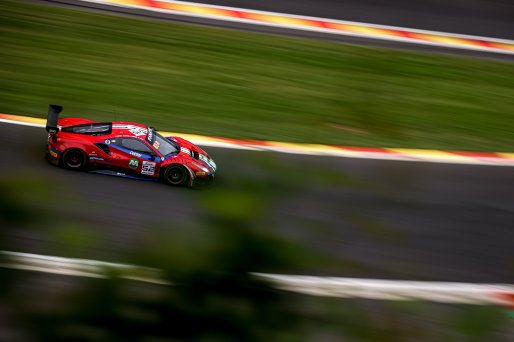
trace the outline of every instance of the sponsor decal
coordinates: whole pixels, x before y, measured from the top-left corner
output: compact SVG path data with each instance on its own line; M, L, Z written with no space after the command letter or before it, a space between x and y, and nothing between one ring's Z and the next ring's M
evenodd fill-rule
M57 159L58 158L60 153L62 153L59 150L52 146L48 146L49 153L52 157Z
M191 155L191 154L190 150L184 147L181 147L181 152L183 152L189 155Z
M90 156L89 159L92 160L105 161L105 159L100 157L94 156Z
M142 164L141 174L152 175L152 177L155 173L155 169L156 163L154 162L143 161Z
M141 158L142 156L143 155L137 152L131 151L128 153L133 156Z
M160 142L156 140L153 145L156 149L158 149L160 145Z
M153 129L149 129L148 132L147 138L148 142L152 144L154 141L154 133Z
M96 152L95 151L91 151L90 154L90 156L96 156Z
M208 173L204 172L196 172L196 174L195 172L196 176L204 176Z
M147 133L147 129L141 128L142 127L133 126L133 128L129 129L129 132L136 136L141 136L146 134Z
M146 130L146 128L143 128L139 126L131 124L113 124L112 127L116 129L124 129L129 130L137 128L138 129L142 129Z
M135 158L133 158L129 160L128 166L133 169L134 169L138 168L139 164L139 161Z

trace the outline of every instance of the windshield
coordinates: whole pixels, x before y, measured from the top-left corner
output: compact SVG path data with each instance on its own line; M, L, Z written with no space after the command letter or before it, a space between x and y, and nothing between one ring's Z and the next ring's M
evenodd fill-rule
M178 144L163 137L159 134L160 133L155 132L155 139L153 143L153 146L164 156L177 153L181 150Z

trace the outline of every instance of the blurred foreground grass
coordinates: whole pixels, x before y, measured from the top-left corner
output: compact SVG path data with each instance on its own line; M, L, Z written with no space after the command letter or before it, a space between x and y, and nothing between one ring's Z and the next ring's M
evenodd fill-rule
M63 104L67 116L84 116L100 120L124 119L144 122L165 130L242 138L349 145L511 151L514 138L514 64L447 56L410 53L392 50L356 47L335 43L132 18L17 2L7 0L0 3L0 112L43 117L49 103Z

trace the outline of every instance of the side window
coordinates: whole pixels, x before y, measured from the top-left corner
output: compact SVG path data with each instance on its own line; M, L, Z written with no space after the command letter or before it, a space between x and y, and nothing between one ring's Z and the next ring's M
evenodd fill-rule
M146 153L153 153L152 149L143 142L141 140L133 138L116 138L116 144L128 149L135 151Z

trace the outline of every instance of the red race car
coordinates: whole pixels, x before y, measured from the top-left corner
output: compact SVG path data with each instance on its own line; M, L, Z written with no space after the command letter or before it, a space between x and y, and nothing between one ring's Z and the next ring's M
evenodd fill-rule
M48 133L47 156L52 163L73 170L86 170L92 172L124 177L151 180L160 180L168 184L176 186L189 186L212 185L216 170L216 164L206 152L190 142L179 137L163 137L153 128L141 124L128 122L96 122L81 118L58 118L63 106L49 105L46 129Z

